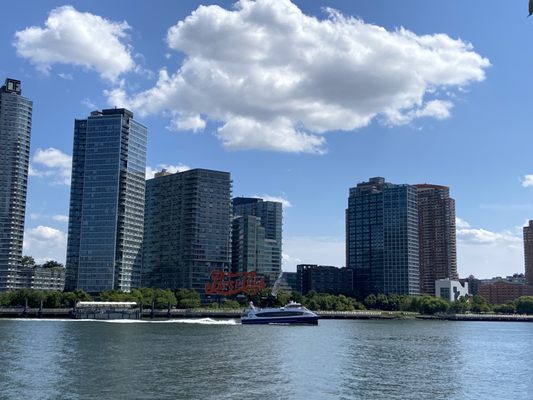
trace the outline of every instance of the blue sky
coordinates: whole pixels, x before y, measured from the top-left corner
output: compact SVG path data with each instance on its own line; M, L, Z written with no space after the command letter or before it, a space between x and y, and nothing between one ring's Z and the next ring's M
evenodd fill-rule
M159 1L76 1L72 2L9 0L2 5L10 12L0 25L0 78L9 77L22 80L23 94L34 101L32 139L24 252L41 260L52 258L64 262L68 211L70 162L74 119L86 117L91 110L126 105L149 130L148 172L167 166L174 169L202 167L232 172L234 195L284 198L284 269L291 271L300 262L344 266L344 212L349 188L370 177L381 176L394 183L431 183L448 185L455 200L458 222L458 268L461 276L472 274L484 278L524 271L521 227L533 214L533 168L531 164L531 112L533 19L527 19L527 1L451 0L437 3L420 0L398 1L312 1L264 0L235 2Z

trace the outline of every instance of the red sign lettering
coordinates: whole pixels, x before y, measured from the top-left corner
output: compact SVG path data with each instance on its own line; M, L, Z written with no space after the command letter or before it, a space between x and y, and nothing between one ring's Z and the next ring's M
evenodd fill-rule
M211 281L205 285L205 290L206 294L227 296L242 293L253 295L257 294L261 290L265 287L265 282L263 277L257 276L256 271L236 273L226 273L221 270L214 270L211 274Z

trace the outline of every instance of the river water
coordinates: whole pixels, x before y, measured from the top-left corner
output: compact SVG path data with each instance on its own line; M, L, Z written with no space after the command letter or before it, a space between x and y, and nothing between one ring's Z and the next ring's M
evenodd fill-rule
M533 324L509 322L469 322L394 320L390 321L336 320L321 320L318 326L243 326L235 321L181 320L158 322L116 322L32 320L0 320L0 399L533 399Z

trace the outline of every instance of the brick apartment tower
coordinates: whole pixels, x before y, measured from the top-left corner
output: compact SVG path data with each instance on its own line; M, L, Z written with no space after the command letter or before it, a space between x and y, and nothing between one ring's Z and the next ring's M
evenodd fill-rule
M524 252L525 258L525 271L526 283L529 285L533 285L533 220L529 220L528 226L523 227Z
M443 278L458 279L457 268L455 211L455 201L449 195L449 188L445 186L426 184L415 185L417 189L419 236L420 289L421 294L435 295L435 281Z

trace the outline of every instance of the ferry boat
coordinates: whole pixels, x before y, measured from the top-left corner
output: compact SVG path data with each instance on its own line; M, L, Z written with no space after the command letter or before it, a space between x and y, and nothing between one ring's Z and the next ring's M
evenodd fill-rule
M249 307L241 317L241 324L307 324L318 325L318 316L300 304L292 301L283 307L277 308L256 308L251 301Z

